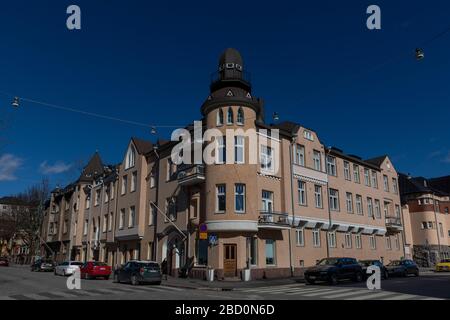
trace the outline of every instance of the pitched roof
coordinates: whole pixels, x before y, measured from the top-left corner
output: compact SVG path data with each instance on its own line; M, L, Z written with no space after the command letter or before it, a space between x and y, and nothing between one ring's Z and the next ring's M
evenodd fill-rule
M95 175L102 174L104 170L104 168L103 163L98 152L96 152L91 158L87 165L83 169L79 180L82 181L89 181L93 179Z
M382 155L384 156L381 156L365 160L365 162L367 162L375 165L379 167L381 166L381 165L387 157L387 155Z
M399 186L401 195L416 193L434 193L440 195L450 194L450 192L445 191L445 183L450 181L450 177L437 178L433 179L427 179L423 177L411 177L407 175L399 173ZM435 180L434 184L431 180Z
M449 195L450 195L450 176L443 176L445 177L432 178L428 180L431 186L436 189Z
M137 152L140 154L145 154L149 152L153 149L153 143L149 141L144 140L134 137L131 139L136 147Z

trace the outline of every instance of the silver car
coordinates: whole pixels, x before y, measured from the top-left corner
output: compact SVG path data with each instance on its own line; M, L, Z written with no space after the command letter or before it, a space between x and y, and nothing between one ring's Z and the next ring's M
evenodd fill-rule
M55 267L54 274L57 275L67 276L71 275L76 271L74 270L79 270L83 263L78 261L66 261L62 263Z

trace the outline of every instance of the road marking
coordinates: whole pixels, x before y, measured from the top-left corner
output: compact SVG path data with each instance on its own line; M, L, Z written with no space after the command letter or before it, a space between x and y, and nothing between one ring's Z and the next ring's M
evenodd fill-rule
M404 300L411 299L416 297L418 296L406 294L398 294L400 295L395 295L395 296L383 299L381 300Z
M241 289L242 291L249 292L259 292L274 291L283 290L287 289L291 287L295 287L306 286L303 284L290 284L286 285L272 286L273 287L268 286L256 288L249 289L245 288Z
M335 289L317 288L310 288L312 289L307 289L294 291L290 291L285 294L288 295L306 294L320 292L325 292L334 290Z
M380 292L376 293L371 293L361 296L353 298L349 298L348 300L369 300L376 299L388 296L394 295L397 293L391 292Z
M322 290L317 292L309 293L308 293L301 296L310 297L320 296L322 295L331 293L328 291L334 291L334 289L324 289ZM345 291L350 291L348 290L343 290L339 292L343 293L341 292Z
M158 287L163 288L168 290L179 291L183 291L187 290L185 289L174 287L162 285Z
M351 292L340 293L326 296L321 297L323 298L328 299L337 299L350 296L361 294L361 291L359 291L359 292L352 289Z

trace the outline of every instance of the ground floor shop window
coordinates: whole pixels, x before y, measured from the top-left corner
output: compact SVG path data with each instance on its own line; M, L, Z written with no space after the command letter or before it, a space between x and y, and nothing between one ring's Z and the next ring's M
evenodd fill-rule
M265 253L266 251L266 265L276 265L276 248L275 244L276 244L275 240L269 239L267 239L266 242Z
M200 265L205 265L205 267L208 263L208 240L197 240L197 264Z

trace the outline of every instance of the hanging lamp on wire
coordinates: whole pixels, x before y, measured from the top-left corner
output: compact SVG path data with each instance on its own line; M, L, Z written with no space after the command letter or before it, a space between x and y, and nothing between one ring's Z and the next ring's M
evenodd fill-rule
M20 104L20 102L19 97L14 97L14 98L11 104L13 107L18 108Z
M423 49L419 48L417 48L415 52L415 56L417 61L419 61L423 59L424 59L424 53Z

